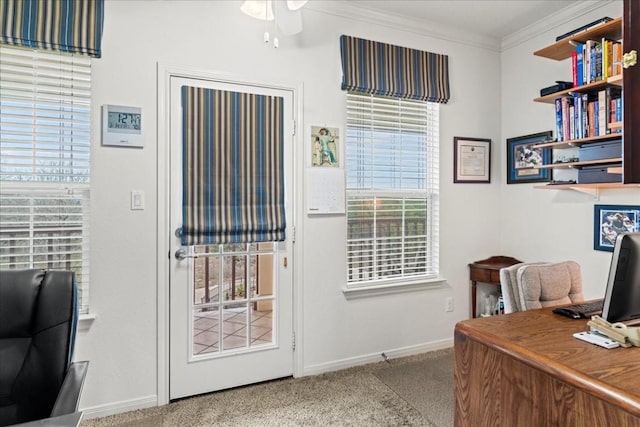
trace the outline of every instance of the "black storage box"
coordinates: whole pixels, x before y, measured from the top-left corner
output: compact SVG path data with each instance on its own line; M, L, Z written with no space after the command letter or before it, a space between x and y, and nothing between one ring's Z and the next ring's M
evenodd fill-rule
M608 168L621 167L621 163L616 164L604 165L599 165L584 167L578 171L578 184L591 183L599 183L622 182L622 174L616 173L608 173Z
M615 140L612 141L593 143L582 145L579 150L579 157L580 161L600 160L605 159L618 158L622 157L622 140Z
M557 84L547 87L540 89L540 95L541 97L554 93L568 89L572 88L573 87L573 83L572 82L560 81L556 81Z

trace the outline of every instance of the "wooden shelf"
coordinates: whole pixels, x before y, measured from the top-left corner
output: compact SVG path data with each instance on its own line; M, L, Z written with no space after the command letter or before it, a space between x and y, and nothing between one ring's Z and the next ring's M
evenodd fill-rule
M616 75L608 78L608 83L612 85L615 85L621 87L623 86L623 73Z
M587 161L572 162L560 163L556 163L545 165L537 166L533 169L551 169L555 168L560 169L567 168L577 168L585 166L596 165L605 165L611 163L621 163L623 158L612 158L608 159L603 159Z
M607 80L602 80L560 91L533 99L534 102L546 103L553 104L557 98L565 96L570 96L574 93L592 92L599 89L603 89L607 87L614 86L619 87L622 83L622 75L617 75L608 78Z
M618 40L622 38L622 17L597 25L591 28L556 42L553 44L534 52L534 55L555 60L563 60L571 57L574 47L571 43L575 41L583 43L592 39L599 39L603 37Z
M588 193L598 192L599 190L622 189L633 189L635 188L640 189L640 184L625 184L621 183L604 183L582 184L577 183L575 184L559 184L555 185L551 184L534 186L535 189L558 190L573 190Z
M533 145L532 148L545 148L558 149L575 147L579 147L585 144L600 141L615 139L622 139L622 133L612 133L610 134L602 135L591 137L571 140L563 141L557 141L538 144ZM608 128L612 129L621 127L621 123L620 121L615 123L610 123ZM617 125L620 124L620 126L613 127Z

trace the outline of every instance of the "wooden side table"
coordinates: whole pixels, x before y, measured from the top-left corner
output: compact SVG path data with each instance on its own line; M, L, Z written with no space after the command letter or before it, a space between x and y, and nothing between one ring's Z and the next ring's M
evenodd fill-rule
M501 268L506 267L523 262L514 258L506 256L492 256L492 257L474 262L469 264L471 287L471 308L472 318L476 318L476 300L477 282L480 282L500 286L500 281L499 272Z

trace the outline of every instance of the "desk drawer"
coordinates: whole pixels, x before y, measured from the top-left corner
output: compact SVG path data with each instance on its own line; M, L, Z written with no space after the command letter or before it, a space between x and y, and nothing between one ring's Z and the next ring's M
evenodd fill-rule
M479 282L492 283L499 283L500 280L499 275L499 270L479 269L481 268L470 267L470 276L471 280Z

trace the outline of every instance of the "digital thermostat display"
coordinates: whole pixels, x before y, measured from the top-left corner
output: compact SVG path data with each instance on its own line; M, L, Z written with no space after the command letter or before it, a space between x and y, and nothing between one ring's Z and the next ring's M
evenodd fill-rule
M102 110L102 145L110 146L143 147L142 122L142 115L141 108L135 107L108 105L103 105Z
M133 113L113 111L108 111L108 129L111 131L121 131L126 133L130 131L135 131L140 133L141 129L141 114L137 113Z

